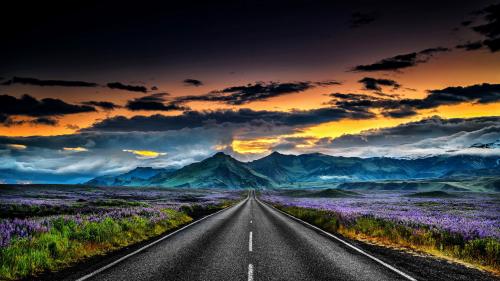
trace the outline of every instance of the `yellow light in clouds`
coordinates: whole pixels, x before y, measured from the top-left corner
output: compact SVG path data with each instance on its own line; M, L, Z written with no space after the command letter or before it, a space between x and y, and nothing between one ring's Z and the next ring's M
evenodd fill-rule
M81 147L64 147L63 150L66 151L79 152L83 152L88 151L88 149Z
M125 149L122 151L131 153L135 155L139 158L156 158L160 156L166 155L168 153L160 152L145 150L133 150Z
M14 149L19 150L23 150L27 148L27 146L26 145L18 144L7 144L8 147Z
M271 148L273 144L277 143L280 140L277 138L261 138L263 139L245 140L233 140L232 145L233 150L239 153L262 153L267 151Z

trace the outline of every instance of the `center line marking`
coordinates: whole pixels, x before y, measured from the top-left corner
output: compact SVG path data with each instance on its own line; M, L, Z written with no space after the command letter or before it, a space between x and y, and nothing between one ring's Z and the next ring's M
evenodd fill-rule
M248 269L248 281L252 281L254 280L253 275L253 265L251 264L249 264Z
M252 232L250 232L249 235L249 251L252 252L253 248L252 235L253 237Z
M252 220L250 222L252 225Z

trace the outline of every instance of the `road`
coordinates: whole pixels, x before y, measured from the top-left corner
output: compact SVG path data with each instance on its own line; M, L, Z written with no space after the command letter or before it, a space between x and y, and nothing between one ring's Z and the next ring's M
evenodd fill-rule
M195 224L128 258L92 276L87 276L84 280L219 280L371 280L408 280L408 279L364 255L294 220L256 199L253 193L247 199L234 206Z

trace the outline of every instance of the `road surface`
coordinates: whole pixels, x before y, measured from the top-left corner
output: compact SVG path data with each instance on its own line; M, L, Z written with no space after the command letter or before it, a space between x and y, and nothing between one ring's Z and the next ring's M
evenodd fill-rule
M439 265L427 258L419 266L417 258L407 257L409 261L401 266L403 259L399 259L399 268L391 269L390 261L385 265L351 247L344 244L321 232L308 227L258 200L252 192L247 199L228 209L219 212L165 238L159 242L122 260L104 268L88 268L58 279L63 280L121 281L150 280L260 280L411 280L415 275L417 280L491 280L489 276L479 272L471 279L467 269L462 268L449 270L447 265ZM448 276L446 270L453 274ZM399 258L392 256L393 261Z

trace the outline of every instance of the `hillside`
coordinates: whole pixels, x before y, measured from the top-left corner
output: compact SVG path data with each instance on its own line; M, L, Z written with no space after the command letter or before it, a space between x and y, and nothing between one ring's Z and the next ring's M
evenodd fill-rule
M277 185L272 180L256 172L250 168L244 163L236 160L228 155L222 153L218 153L200 162L191 164L180 169L172 173L165 174L161 173L149 179L148 185L162 186L167 187L183 187L204 188L208 187L229 188L269 188Z

